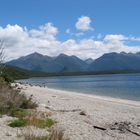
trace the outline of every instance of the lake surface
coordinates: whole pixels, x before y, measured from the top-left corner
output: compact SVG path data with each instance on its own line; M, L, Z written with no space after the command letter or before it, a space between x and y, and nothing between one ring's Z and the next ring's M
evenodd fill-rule
M92 94L100 96L109 96L109 97L125 99L140 101L140 74L118 74L114 75L101 75L75 76L69 76L53 77L33 78L22 80L18 80L18 82L28 83L36 85L45 85L50 88L58 89L63 90L78 92L88 94Z

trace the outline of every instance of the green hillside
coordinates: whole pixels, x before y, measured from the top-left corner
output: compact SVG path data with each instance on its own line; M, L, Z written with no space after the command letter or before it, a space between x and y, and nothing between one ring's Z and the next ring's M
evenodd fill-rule
M8 76L10 78L14 80L15 79L24 79L34 77L41 77L56 76L71 76L86 75L92 75L107 74L120 74L135 73L140 73L140 71L132 70L114 70L102 71L86 72L69 72L57 73L53 73L41 72L31 71L23 69L17 67L9 66L7 65L5 68L4 74Z
M38 77L39 75L39 77L43 76L47 76L47 73L43 72L36 72L23 69L16 67L6 65L5 67L4 74L13 79L23 79L33 77Z

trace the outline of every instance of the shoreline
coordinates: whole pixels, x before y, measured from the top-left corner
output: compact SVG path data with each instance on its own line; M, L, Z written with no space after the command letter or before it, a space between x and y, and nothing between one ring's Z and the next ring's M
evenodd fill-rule
M63 92L64 90L64 92L68 92L75 93L80 95L81 93L82 95L85 94L83 95L94 96L96 98L103 98L101 99L106 100L120 102L124 103L122 102L129 104L130 101L130 104L135 104L139 105L140 101L140 99L136 97L138 96L139 98L139 95L137 90L136 93L137 96L135 96L131 93L133 92L130 88L130 92L126 93L123 96L123 91L119 89L117 93L117 90L112 95L113 91L111 90L110 89L110 93L107 93L108 90L105 91L104 94L101 93L101 95L95 92L99 89L96 90L96 86L95 85L95 90L93 89L95 91L92 91L92 87L88 92L88 89L83 91L83 90L78 91L80 90L76 88L75 89L75 90L68 89L68 90L64 88L65 89L61 88L58 88L58 89L54 87L52 87L50 86L49 88L46 81L43 81L45 82L41 84L39 80L39 83L35 83L33 84L31 79L31 81L25 80L25 81L21 79L22 80L18 80L16 81L22 84L30 84L36 86L41 86L45 87L44 86L51 89L55 90L59 90ZM101 88L101 90L98 90L101 91L102 92L103 88L102 90ZM122 74L118 74L116 75L120 75ZM103 76L105 75L101 75L99 76ZM122 94L122 95L120 94L121 92ZM82 75L85 76L87 75ZM37 77L32 77L35 78ZM38 77L41 78L43 77ZM125 75L127 75L126 73ZM129 73L128 75L130 75ZM63 77L65 77L64 75ZM34 83L34 80L33 81ZM48 82L49 84L49 81ZM104 95L105 94L107 95Z
M44 87L48 89L51 91L52 89L52 91L61 92L62 93L63 92L65 94L70 94L75 96L75 95L79 96L88 97L100 100L105 100L103 101L118 103L129 105L131 105L135 106L140 107L140 101L131 100L118 98L115 98L107 96L102 96L98 95L100 96L93 94L92 94L81 92L70 91L57 89L53 88L50 88L46 86Z
M138 101L126 99L117 98L108 96L102 96L88 93L80 92L71 91L58 89L53 88L49 88L49 87L45 85L45 86L36 85L30 84L26 84L22 83L22 84L17 82L17 84L25 85L30 86L30 85L36 87L45 88L53 92L53 91L56 92L60 92L58 93L63 94L61 93L75 96L79 96L91 98L99 100L101 100L109 102L118 103L127 105L131 105L136 107L140 107L140 101Z
M140 103L134 101L117 99L92 95L87 95L87 94L58 90L46 87L35 86L27 85L20 85L19 83L18 87L20 87L22 92L28 97L33 96L33 100L37 102L39 106L38 109L39 111L50 112L54 115L50 116L57 122L57 126L64 130L66 136L72 140L91 140L95 139L100 140L117 140L115 139L124 140L135 140L140 139L140 137L131 132L135 132L140 134L140 127L139 129L140 123ZM126 128L130 129L133 128L129 132Z

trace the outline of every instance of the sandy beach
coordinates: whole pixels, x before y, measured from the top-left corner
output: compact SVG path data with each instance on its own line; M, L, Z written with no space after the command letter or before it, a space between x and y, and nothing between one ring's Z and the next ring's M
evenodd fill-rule
M127 100L115 99L107 97L100 97L92 95L83 94L65 91L56 90L54 89L50 89L46 87L33 86L27 85L20 85L20 87L24 93L28 96L33 95L33 99L39 104L38 110L43 111L50 111L54 114L52 116L57 122L57 126L61 127L65 131L65 135L69 137L72 140L133 140L140 140L140 102L131 101Z
M133 140L140 140L140 102L126 100L110 98L111 97L102 97L93 95L77 93L71 92L51 89L47 87L34 86L26 84L17 84L19 89L20 89L22 93L26 94L28 97L33 96L33 100L37 102L39 106L38 106L37 110L43 112L51 112L52 116L51 117L57 122L54 127L58 127L63 130L66 137L70 138L70 140ZM1 124L0 125L0 140L17 140L21 139L17 136L18 129L7 126L7 121L14 119L7 116L3 116L0 120Z

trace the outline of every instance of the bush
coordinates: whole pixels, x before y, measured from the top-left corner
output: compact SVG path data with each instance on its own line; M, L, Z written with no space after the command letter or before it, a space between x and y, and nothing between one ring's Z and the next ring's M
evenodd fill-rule
M28 121L28 125L30 125L34 126L38 128L44 128L48 127L49 128L55 124L55 121L49 118L45 119L34 117L31 118L26 121Z
M22 103L20 107L26 109L33 109L37 107L38 106L37 103L32 101L32 95L27 99L25 95L22 101Z
M23 127L27 125L27 120L23 119L19 119L11 121L8 125L11 127Z
M0 89L1 89L5 86L6 86L7 83L6 82L3 77L0 76Z
M33 126L37 128L44 128L48 127L49 128L55 124L55 121L49 118L46 118L46 116L40 116L39 112L32 110L30 110L31 112L26 111L28 110L22 109L18 108L20 109L13 109L13 114L11 115L18 118L18 121L24 121L22 120L26 121L26 125L29 126ZM14 124L16 122L17 124L17 120L15 122L14 120Z
M49 118L48 117L45 121L46 126L49 127L53 126L55 123L55 121Z
M24 118L28 115L28 111L25 109L19 108L15 108L11 110L11 116L19 118Z
M13 78L7 75L8 74L3 74L2 73L1 78L2 76L6 83L7 82L9 84L13 82L14 82Z
M27 121L29 126L34 126L38 128L44 128L48 127L49 128L56 123L55 122L55 121L49 118L46 118L44 115L42 118L42 115L41 117L39 113L35 111L36 112L32 112L27 115L26 118Z
M37 104L36 103L32 101L32 97L31 97L28 99L25 95L20 93L21 92L10 87L10 86L1 76L0 81L0 113L3 114L13 115L13 110L18 108L19 110L19 108L26 109L32 109L37 107Z

